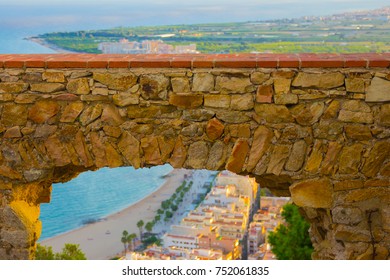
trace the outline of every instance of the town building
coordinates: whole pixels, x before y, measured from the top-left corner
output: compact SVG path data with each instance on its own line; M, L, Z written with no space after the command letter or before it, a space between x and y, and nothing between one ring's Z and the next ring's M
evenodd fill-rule
M102 53L107 54L181 54L188 53L192 54L199 53L196 49L196 44L184 45L179 45L175 46L164 43L162 40L145 40L140 42L134 41L129 41L126 39L122 39L117 42L103 42L98 44L98 48Z

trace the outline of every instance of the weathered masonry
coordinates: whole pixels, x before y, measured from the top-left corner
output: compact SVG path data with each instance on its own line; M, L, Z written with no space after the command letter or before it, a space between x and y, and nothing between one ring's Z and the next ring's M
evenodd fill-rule
M227 169L237 173L253 175L261 185L269 188L277 195L290 195L311 223L310 233L315 248L314 259L390 259L390 54L332 55L163 55L132 56L82 55L66 55L0 55L0 259L27 259L32 257L36 241L40 235L39 204L50 202L51 183L68 181L82 172L103 167L133 166L137 168L169 163L174 167L217 170Z

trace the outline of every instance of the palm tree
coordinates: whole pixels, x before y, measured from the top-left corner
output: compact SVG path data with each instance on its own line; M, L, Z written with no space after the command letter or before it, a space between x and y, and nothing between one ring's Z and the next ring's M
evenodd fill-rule
M131 233L133 234L128 235L127 240L128 243L132 245L132 249L134 252L134 239L136 238L136 234L135 233Z
M141 220L137 222L137 227L139 228L140 234L140 238L142 242L142 229L144 225L144 221L142 220Z
M129 236L127 231L125 229L122 234L121 241L124 244L125 254L127 253L127 248L126 244L128 243L128 236Z
M153 229L154 223L152 222L148 222L147 224L146 222L145 229L150 233Z

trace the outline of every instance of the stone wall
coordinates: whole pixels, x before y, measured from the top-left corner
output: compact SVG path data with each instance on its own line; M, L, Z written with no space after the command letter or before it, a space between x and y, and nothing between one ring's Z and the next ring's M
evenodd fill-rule
M169 163L176 168L220 170L227 169L236 173L253 175L263 187L269 187L276 195L290 195L311 223L310 232L315 249L314 259L389 259L390 234L390 55L210 55L188 56L134 56L74 55L0 55L0 207L0 259L32 258L36 239L40 236L39 204L50 201L51 183L68 181L84 171L105 167L133 166L137 168Z

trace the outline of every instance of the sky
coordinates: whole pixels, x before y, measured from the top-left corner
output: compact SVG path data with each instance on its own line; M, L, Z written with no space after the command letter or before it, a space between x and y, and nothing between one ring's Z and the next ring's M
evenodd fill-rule
M388 0L195 0L141 0L136 1L128 0L0 0L0 26L5 26L21 28L42 28L46 30L59 31L87 29L108 28L122 26L156 25L169 24L183 24L217 22L236 22L288 18L294 18L306 15L327 15L347 11L379 8L390 4Z

